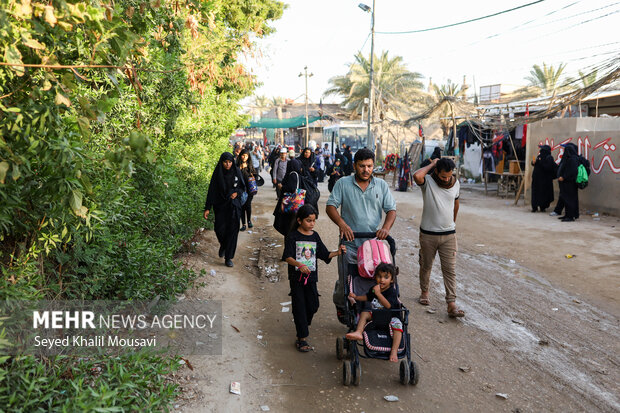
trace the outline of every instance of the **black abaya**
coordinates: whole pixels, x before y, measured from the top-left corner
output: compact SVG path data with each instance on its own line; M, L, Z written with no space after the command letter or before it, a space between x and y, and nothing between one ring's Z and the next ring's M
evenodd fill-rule
M560 192L558 204L563 203L565 208L565 217L569 219L575 219L579 218L578 188L576 182L579 162L579 158L576 145L569 143L565 145L564 153L558 169L558 178L563 178L559 183Z
M275 216L274 227L277 231L286 237L292 228L295 220L295 213L284 213L281 208L283 193L291 193L295 192L297 188L301 188L300 175L304 173L301 160L293 159L287 162L287 167L286 174L282 182L282 190L275 208L273 215Z
M231 153L225 152L221 156L212 176L205 204L205 212L213 208L215 216L214 223L214 228L220 247L223 251L226 260L230 260L234 257L236 249L239 230L242 205L241 202L241 195L245 190L245 185L243 176L234 161L234 157ZM227 160L232 162L231 170L225 170L222 163ZM232 193L237 193L237 198L231 199Z
M345 150L343 155L346 159L347 160L346 164L344 168L344 174L347 176L352 175L350 174L354 172L353 159L352 153L350 147L347 146Z
M540 147L540 152L534 164L534 168L532 176L532 192L531 205L534 212L538 207L542 211L549 207L554 200L554 194L553 181L556 177L557 166L551 154L551 148L545 145Z

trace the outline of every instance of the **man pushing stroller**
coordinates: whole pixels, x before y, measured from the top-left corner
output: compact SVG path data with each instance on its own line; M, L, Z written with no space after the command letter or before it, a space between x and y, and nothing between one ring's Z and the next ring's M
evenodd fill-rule
M357 262L356 253L363 240L355 240L353 232L375 232L378 239L383 240L387 238L396 217L396 203L385 180L373 178L372 174L374 167L374 153L365 147L356 152L353 165L354 175L341 178L336 183L327 202L326 212L330 219L339 227L341 236L346 240L347 252L344 259L351 271L356 271ZM343 279L336 282L333 298L337 308L343 309L345 304ZM385 213L385 219L381 227L382 214Z

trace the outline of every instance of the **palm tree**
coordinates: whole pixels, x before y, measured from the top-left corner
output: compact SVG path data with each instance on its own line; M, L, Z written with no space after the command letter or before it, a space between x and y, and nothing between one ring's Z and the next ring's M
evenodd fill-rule
M546 66L548 65L544 62L542 68L538 65L533 65L530 75L524 78L530 82L530 86L533 86L539 89L541 93L547 96L550 96L566 87L561 84L560 80L562 73L566 66L564 63L560 63L556 70L553 65Z
M373 78L374 96L373 108L377 117L381 119L389 112L399 112L406 109L412 97L420 92L423 86L419 79L423 77L420 73L408 71L401 56L390 58L385 50L380 56L374 58L374 74ZM364 101L369 95L369 83L370 59L359 53L355 55L355 61L349 65L349 70L347 74L334 77L329 80L331 86L324 92L324 96L339 95L344 98L343 104L353 117L361 112L366 105Z
M584 73L580 70L577 72L579 73L579 77L582 83L583 88L585 88L593 84L597 79L597 70L595 70L588 74Z
M432 93L430 96L429 104L436 107L435 112L439 114L439 121L444 137L448 136L451 128L456 128L455 111L456 113L455 104L458 102L464 102L468 88L464 78L462 86L457 84L448 79L447 83L440 86L432 84Z
M275 109L276 115L278 119L282 119L283 118L283 114L282 107L283 106L285 102L284 98L280 97L273 97L272 100L272 106L276 108ZM284 135L284 131L281 129L276 129L276 142L281 143L283 143Z
M270 99L263 95L259 96L254 96L253 102L252 105L255 113L259 115L260 118L261 116L273 106L271 99Z

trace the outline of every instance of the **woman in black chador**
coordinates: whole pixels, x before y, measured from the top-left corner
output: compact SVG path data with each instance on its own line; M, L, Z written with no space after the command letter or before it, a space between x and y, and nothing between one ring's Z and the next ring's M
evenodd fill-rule
M314 167L315 159L315 155L309 147L305 147L302 151L300 155L297 159L301 162L304 173L311 177L315 182L317 177L317 172Z
M551 147L547 145L539 145L540 150L538 155L532 163L534 167L532 178L532 193L531 200L532 212L537 212L539 207L542 213L547 209L554 200L554 194L553 181L556 177L558 168L551 153Z
M561 214L563 208L565 208L565 215L558 218L565 222L570 222L580 217L579 216L578 188L576 181L578 172L579 160L578 150L577 146L571 143L561 145L565 148L559 165L557 175L559 183L560 194L554 212L557 215Z
M225 258L225 264L229 267L233 266L232 259L235 253L240 225L240 221L242 206L242 194L246 191L243 175L234 161L234 155L225 151L221 156L212 176L207 195L204 211L204 218L207 219L211 208L213 208L215 216L214 228L219 244L220 242L219 256Z
M295 220L295 213L286 213L282 211L282 200L285 193L294 193L298 188L303 189L303 185L300 177L305 173L302 162L298 159L291 159L287 164L286 174L282 182L282 190L274 211L273 214L275 216L274 227L277 231L286 237L291 230Z
M347 161L345 162L344 171L346 176L348 176L352 173L354 172L353 159L352 151L350 146L346 146L343 156L345 157Z

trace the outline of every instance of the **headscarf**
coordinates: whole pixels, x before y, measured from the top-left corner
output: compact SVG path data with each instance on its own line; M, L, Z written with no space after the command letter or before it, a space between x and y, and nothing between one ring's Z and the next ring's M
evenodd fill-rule
M551 153L551 147L548 145L540 145L539 148L540 149L539 151L540 155L550 155Z
M541 161L545 159L549 156L553 156L551 154L551 147L548 145L539 145L539 153L537 156L537 161Z
M315 157L315 155L312 150L308 147L305 147L301 152L298 158L295 159L299 160L302 164L303 168L306 172L309 172L310 167L312 167L314 163ZM310 156L307 158L303 155L307 152L305 151L310 151Z
M287 164L285 176L282 182L282 192L293 192L296 188L298 184L297 178L301 178L301 176L304 172L304 168L302 162L298 159L292 159L287 162ZM301 188L301 184L299 181L299 185ZM295 172L297 175L292 174Z
M578 155L578 148L575 144L571 143L568 143L564 145L564 149L563 160L566 156L566 158L577 157Z
M234 155L229 152L224 152L220 157L212 176L209 187L205 204L205 210L209 210L214 205L222 205L229 201L233 192L240 190L245 192L245 185L242 173L234 161ZM232 161L231 169L226 170L223 165L223 161Z
M557 176L559 177L575 175L575 177L577 173L578 161L578 147L572 143L563 144L564 150L558 169Z

